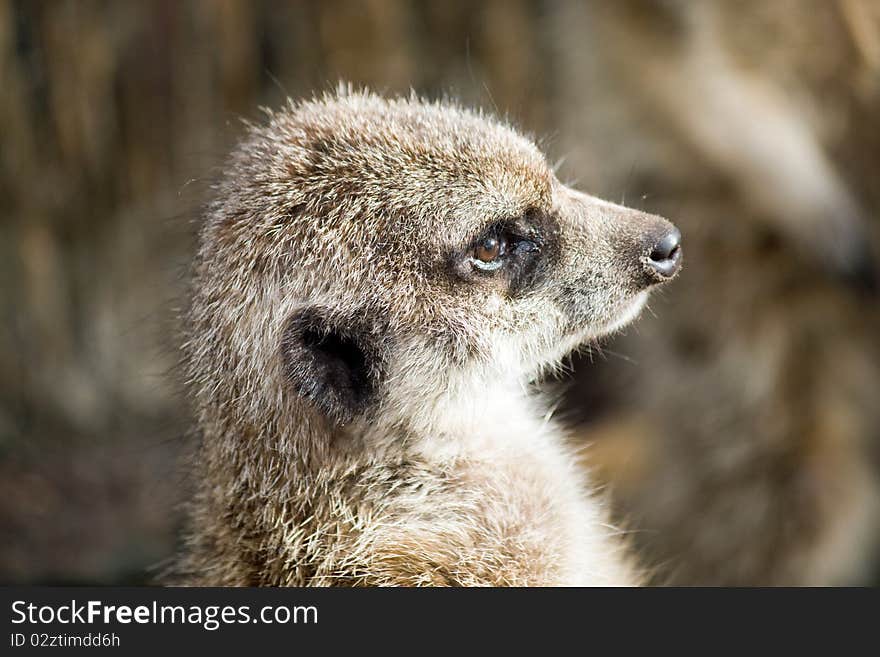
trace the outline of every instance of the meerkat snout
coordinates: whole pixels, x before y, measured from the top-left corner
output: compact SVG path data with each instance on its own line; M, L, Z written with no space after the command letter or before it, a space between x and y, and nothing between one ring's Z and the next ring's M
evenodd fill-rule
M477 554L514 559L500 583L628 582L627 570L613 548L595 553L604 526L573 475L550 424L537 422L533 401L523 398L523 383L582 343L622 326L637 316L649 288L674 276L681 256L676 233L665 220L600 200L561 185L536 147L508 126L455 106L351 93L290 105L251 132L232 156L207 213L195 274L188 357L204 440L205 486L196 505L197 543L225 575L209 581L316 582L349 578L364 582L476 581L489 577ZM488 552L483 540L496 541L497 553Z

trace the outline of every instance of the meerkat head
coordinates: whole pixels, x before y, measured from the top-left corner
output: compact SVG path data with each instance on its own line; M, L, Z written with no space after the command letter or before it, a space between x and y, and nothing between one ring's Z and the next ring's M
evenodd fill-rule
M190 361L201 402L265 417L267 407L307 408L342 426L388 404L423 406L454 391L474 393L496 381L519 381L531 377L583 342L614 330L636 317L650 287L674 277L681 260L678 230L661 218L602 201L560 184L537 147L507 126L453 105L348 93L290 105L251 132L231 158L203 228L191 317Z

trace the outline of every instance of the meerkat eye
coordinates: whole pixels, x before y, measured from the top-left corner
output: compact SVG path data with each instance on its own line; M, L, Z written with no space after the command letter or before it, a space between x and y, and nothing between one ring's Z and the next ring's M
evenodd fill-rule
M500 268L503 264L508 245L508 241L505 235L498 233L493 233L484 237L475 245L471 261L475 267L483 271L494 271Z
M490 235L477 245L477 247L474 251L474 256L481 262L491 262L497 259L503 254L506 241L504 238L498 235Z

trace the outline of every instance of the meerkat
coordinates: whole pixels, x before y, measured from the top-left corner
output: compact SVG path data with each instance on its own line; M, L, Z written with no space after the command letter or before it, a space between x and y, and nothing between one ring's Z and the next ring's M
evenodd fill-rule
M617 330L637 316L651 288L674 277L681 264L680 233L665 219L609 203L562 185L535 145L506 124L447 102L428 103L415 97L391 99L345 89L311 100L290 103L254 127L230 157L205 214L195 266L185 351L201 437L195 460L196 481L187 546L177 568L180 583L206 585L634 585L641 576L538 398L529 392L529 382L582 343Z

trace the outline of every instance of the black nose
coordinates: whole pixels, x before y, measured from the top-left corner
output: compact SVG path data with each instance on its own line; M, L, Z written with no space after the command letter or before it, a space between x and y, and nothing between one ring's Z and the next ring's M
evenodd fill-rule
M665 234L653 247L645 263L648 273L663 279L669 278L677 273L681 265L682 255L680 231L674 227Z

